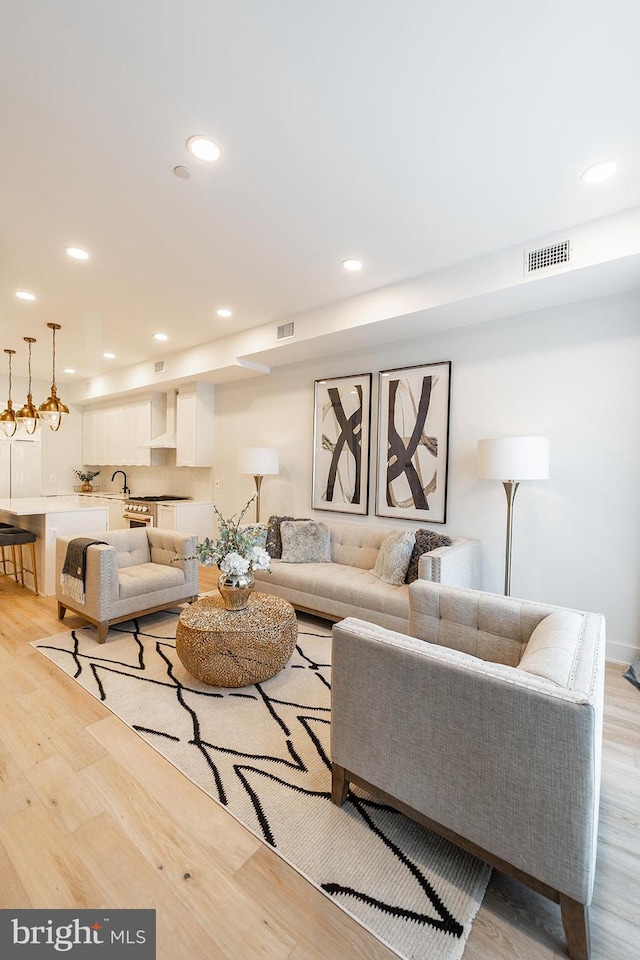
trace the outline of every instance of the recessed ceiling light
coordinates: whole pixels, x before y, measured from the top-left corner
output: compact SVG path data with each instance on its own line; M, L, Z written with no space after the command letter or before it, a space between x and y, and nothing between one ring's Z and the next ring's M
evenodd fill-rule
M191 174L188 168L182 165L178 165L173 168L174 175L181 179L186 179L190 178Z
M168 335L164 333L156 333L152 336L158 341L167 341L168 339Z
M227 308L221 308L216 311L218 317L224 318L228 318L232 316L232 311Z
M350 258L342 261L342 266L345 270L353 272L361 270L364 264L359 260Z
M65 251L67 255L74 259L81 260L88 260L90 255L86 250L73 246L66 246Z
M220 148L210 139L202 136L197 135L189 138L186 145L189 152L197 158L206 162L214 162L218 160L221 154Z
M71 368L64 368L64 370L63 372L67 374L74 374L76 373L75 369Z
M113 353L109 352L105 352L104 354L103 352L103 357L107 359L115 359L116 355Z
M16 297L23 300L28 301L35 301L37 296L32 293L25 291L16 291Z
M612 177L617 172L617 164L612 160L606 160L597 163L591 166L584 171L581 176L581 180L586 183L593 184L600 183Z

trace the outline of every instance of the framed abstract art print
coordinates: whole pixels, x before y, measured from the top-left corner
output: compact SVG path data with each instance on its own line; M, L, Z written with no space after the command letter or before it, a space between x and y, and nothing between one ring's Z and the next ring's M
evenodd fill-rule
M312 509L367 515L368 509L369 463L372 374L361 374L315 381L313 470L312 479Z
M381 371L379 376L378 462L377 467L376 512L377 516L441 523L446 522L446 510L451 362L436 363Z

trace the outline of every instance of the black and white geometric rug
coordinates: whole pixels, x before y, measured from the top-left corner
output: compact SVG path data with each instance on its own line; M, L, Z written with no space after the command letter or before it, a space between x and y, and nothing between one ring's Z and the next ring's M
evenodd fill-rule
M32 644L43 654L68 673L217 802L396 953L407 960L459 960L489 879L490 868L397 812L355 790L341 809L332 804L329 750L330 698L330 629L299 614L299 644L290 662L279 674L262 684L234 690L207 686L189 675L175 656L176 615L158 614L112 627L107 643L98 645L94 628L74 630Z

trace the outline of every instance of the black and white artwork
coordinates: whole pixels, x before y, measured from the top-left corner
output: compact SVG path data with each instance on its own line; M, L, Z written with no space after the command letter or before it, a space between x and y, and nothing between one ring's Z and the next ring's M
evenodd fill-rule
M376 515L439 523L446 522L446 504L451 364L449 361L383 371L379 375L379 410Z
M371 393L372 374L355 375L315 381L313 477L312 484L312 509L367 515L368 509L368 493Z

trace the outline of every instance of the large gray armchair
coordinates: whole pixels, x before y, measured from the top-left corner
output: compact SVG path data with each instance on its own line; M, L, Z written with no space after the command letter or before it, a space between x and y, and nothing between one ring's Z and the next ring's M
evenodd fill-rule
M58 604L58 618L63 619L68 608L97 627L99 642L105 642L109 625L196 599L198 594L198 563L195 559L197 536L149 527L101 532L95 535L96 540L105 541L106 545L91 545L86 552L85 596L83 604L64 591L60 581L69 542L73 537L58 537L56 544L56 596Z
M593 890L600 785L605 627L603 616L417 580L410 588L409 637L350 617L333 626L333 659L331 749L333 765L332 799L339 805L346 799L349 782L362 786L432 829L559 903L571 960L587 960L589 953L588 907Z

